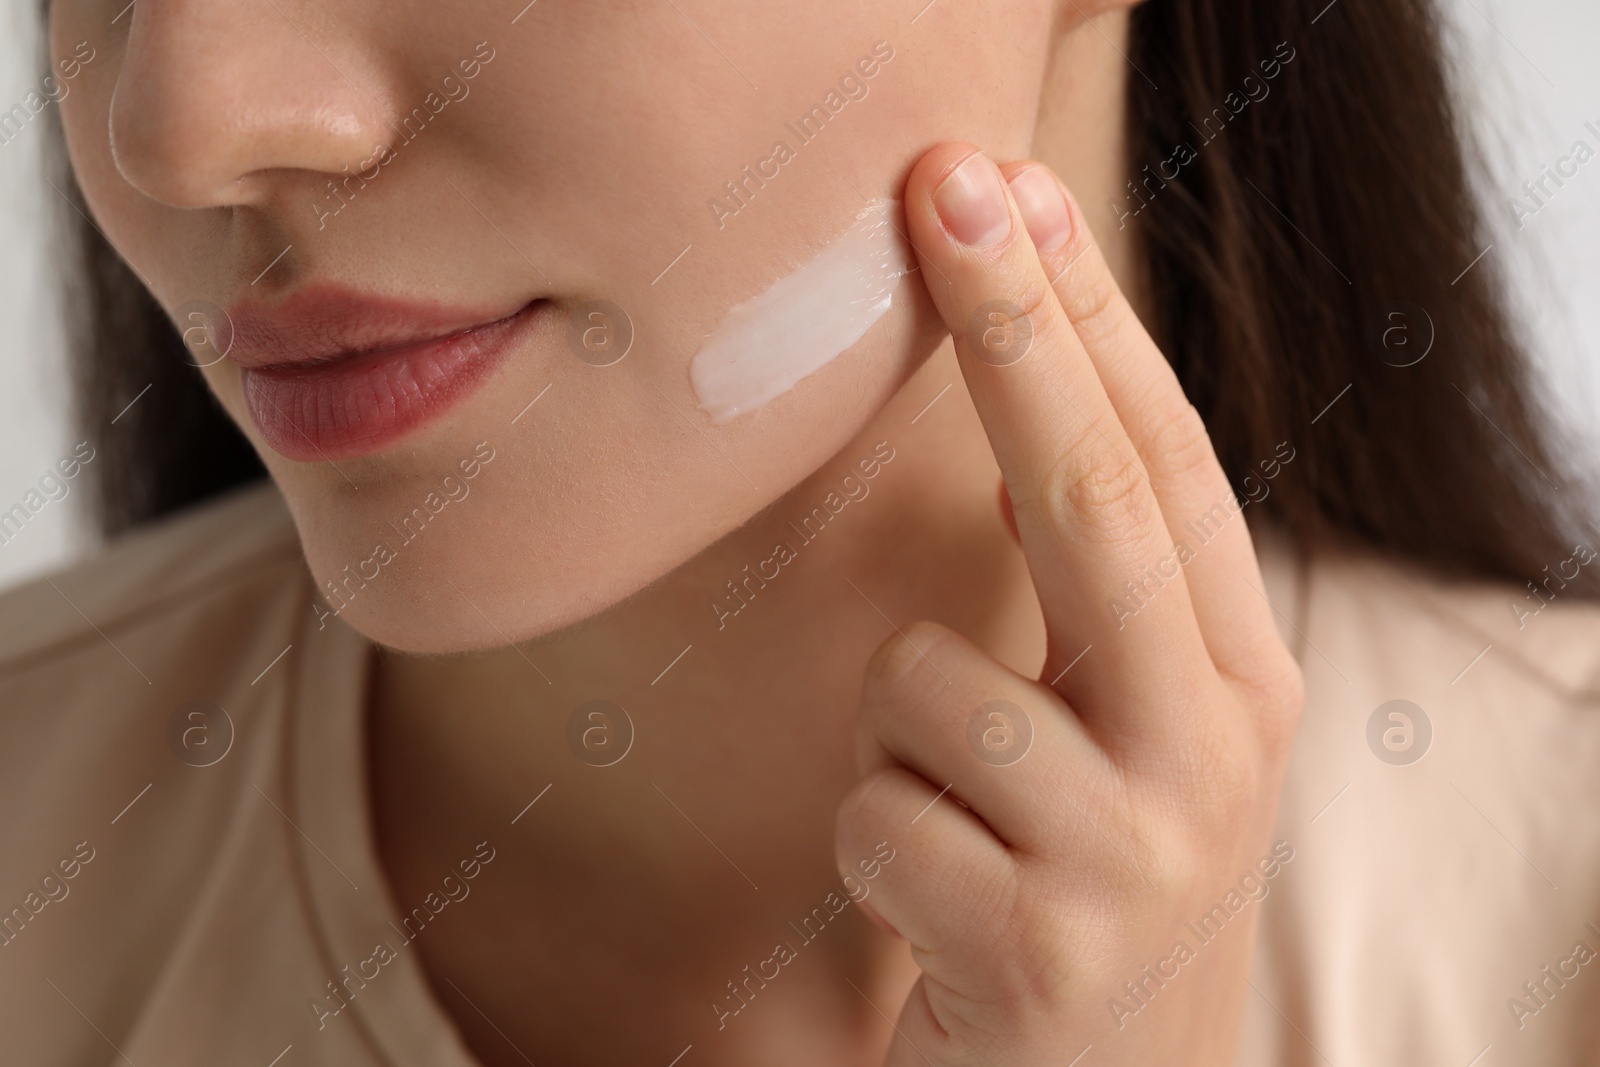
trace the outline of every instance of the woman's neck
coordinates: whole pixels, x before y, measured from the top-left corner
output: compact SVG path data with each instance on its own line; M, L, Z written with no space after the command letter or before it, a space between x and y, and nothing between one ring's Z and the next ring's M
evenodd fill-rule
M566 972L565 957L588 950L564 935L609 927L607 935L676 961L672 982L686 1001L652 1009L706 1021L745 963L769 957L774 939L839 889L832 844L834 811L855 778L856 706L862 669L873 649L913 619L932 618L957 629L1020 671L1035 670L1042 654L1042 629L1025 567L1001 517L996 469L947 342L847 449L758 518L633 599L574 630L517 648L449 658L378 657L369 712L372 791L380 850L400 900L425 891L439 866L486 837L498 847L497 886L474 887L479 910L463 909L456 926L420 948L428 964L460 985L489 970L503 986L527 989L538 981L524 966ZM902 996L912 975L902 952L857 915L811 949L813 980L842 972L864 990ZM832 1034L857 1036L882 1020L841 1000ZM812 981L791 977L784 1003L810 1001ZM845 1050L830 1046L809 1052L839 1061ZM561 915L558 931L530 917Z

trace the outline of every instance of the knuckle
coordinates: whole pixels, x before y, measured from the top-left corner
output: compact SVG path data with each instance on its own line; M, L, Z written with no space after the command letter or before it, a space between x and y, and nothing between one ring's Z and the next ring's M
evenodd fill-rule
M1094 954L1112 950L1115 921L1077 907L1062 907L1049 914L1009 925L1000 937L1014 963L1008 982L1001 986L1007 1028L1012 1032L1024 1025L1041 1004L1060 1004L1068 1002L1085 969L1083 962Z
M1017 317L1027 321L1036 340L1052 328L1052 322L1055 317L1051 313L1058 304L1049 286L1040 280L1032 279L1027 281L1017 296L1016 305L1020 310Z
M1042 281L1029 282L1024 292L1023 307L1027 309L1024 313L1032 333L1032 345L1045 351L1059 351L1072 331L1070 320L1059 311L1059 301L1047 283Z
M892 792L898 776L892 768L881 768L865 775L849 790L839 804L836 816L836 849L840 856L853 855L862 840L873 835L876 829L888 825L892 816Z
M1093 427L1049 468L1040 496L1049 518L1066 531L1096 544L1122 544L1132 541L1154 519L1154 504L1142 466Z
M1283 759L1293 741L1305 701L1305 683L1301 667L1288 651L1280 648L1255 685L1260 709L1256 717L1264 749L1274 759Z
M920 669L931 669L927 666L950 632L944 627L931 621L917 620L906 625L879 645L868 661L864 677L864 695L869 698L876 694L888 694L898 689Z
M1223 474L1208 428L1196 407L1186 400L1168 405L1154 419L1155 427L1150 443L1151 465L1159 465L1169 476L1184 479L1192 478L1207 484L1223 481Z
M1259 749L1271 760L1282 760L1293 741L1305 702L1306 690L1302 668L1283 642L1274 637L1263 641L1252 658L1228 671L1228 677L1259 739Z
M1108 270L1082 270L1082 279L1075 284L1061 285L1058 291L1059 301L1072 325L1087 346L1092 346L1093 342L1117 336L1124 325L1122 317L1125 306L1120 290Z
M1007 280L990 290L1006 294L981 305L970 320L965 342L967 349L987 361L1006 365L1021 359L1034 349L1057 350L1064 342L1071 329L1049 284L1041 278L1030 277L1014 284Z

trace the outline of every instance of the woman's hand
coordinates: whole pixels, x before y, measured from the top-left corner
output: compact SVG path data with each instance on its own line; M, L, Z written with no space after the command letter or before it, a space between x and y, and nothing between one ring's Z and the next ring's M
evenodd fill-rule
M923 974L899 1016L889 1065L1068 1065L1092 1045L1082 1063L1218 1064L1231 1062L1250 961L1255 902L1293 850L1268 838L1302 693L1299 671L1274 627L1249 535L1201 420L1114 281L1077 208L1049 169L1031 161L998 168L969 144L933 148L912 171L904 199L908 232L929 290L952 334L967 383L998 459L1049 634L1042 681L1021 677L946 628L918 622L880 647L865 673L859 750L864 777L840 808L837 860L848 874L884 840L896 851L877 877L870 907L909 942Z

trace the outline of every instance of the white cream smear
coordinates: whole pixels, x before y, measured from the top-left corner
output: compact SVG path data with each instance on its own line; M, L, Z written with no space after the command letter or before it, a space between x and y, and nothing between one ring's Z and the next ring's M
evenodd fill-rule
M859 214L853 223L811 260L757 296L730 309L706 340L690 365L691 384L702 407L718 425L763 406L849 349L889 310L901 279L913 269L910 248L899 232L900 202L880 199Z

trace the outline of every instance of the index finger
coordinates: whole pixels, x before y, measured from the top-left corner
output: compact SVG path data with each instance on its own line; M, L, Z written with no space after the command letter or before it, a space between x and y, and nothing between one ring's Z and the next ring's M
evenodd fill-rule
M1143 463L1058 299L998 168L972 145L948 144L929 151L911 172L904 200L909 233L932 297L951 332L967 383L1005 477L1024 550L1044 614L1050 644L1044 674L1081 714L1142 735L1164 731L1176 697L1192 689L1196 670L1210 666L1180 567L1143 608L1135 627L1106 609L1133 577L1172 555L1173 543ZM1087 650L1080 662L1058 680L1052 675Z

